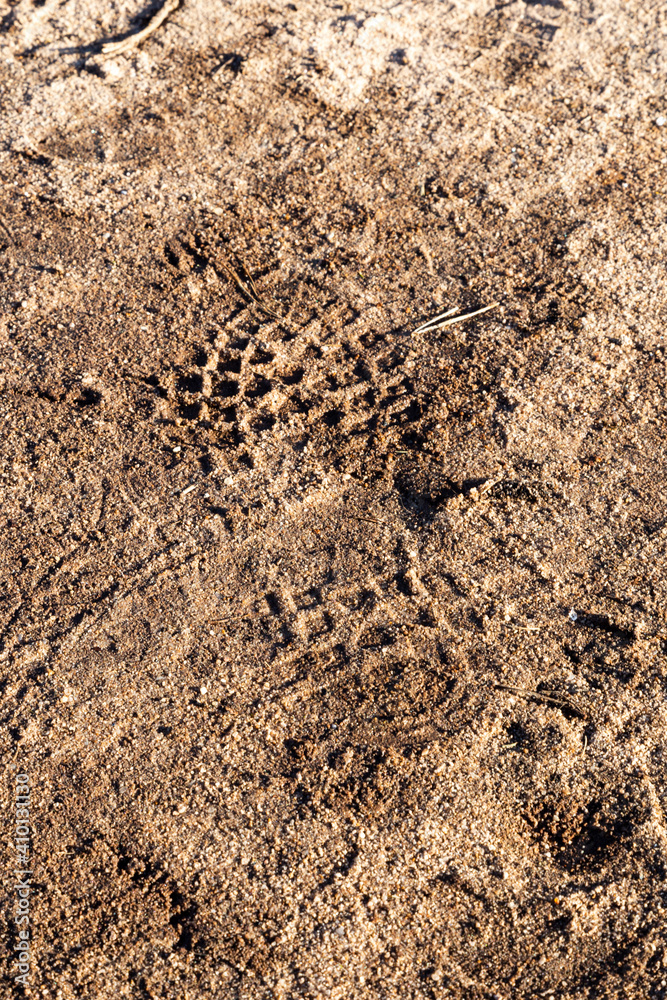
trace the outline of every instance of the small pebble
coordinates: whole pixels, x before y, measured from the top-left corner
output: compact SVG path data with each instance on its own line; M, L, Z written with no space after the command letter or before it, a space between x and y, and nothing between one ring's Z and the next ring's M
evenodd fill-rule
M575 622L578 618L578 616L573 607L569 612L568 618L573 622Z
M655 121L656 126L661 127L665 126L667 123L667 118L663 116L659 116Z

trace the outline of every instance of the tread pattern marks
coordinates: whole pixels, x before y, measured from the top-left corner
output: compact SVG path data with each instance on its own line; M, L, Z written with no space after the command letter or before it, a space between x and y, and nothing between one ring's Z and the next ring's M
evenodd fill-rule
M421 418L428 404L420 399L412 377L403 366L404 355L381 342L370 349L342 344L331 358L314 342L271 344L254 337L241 337L223 347L198 348L191 364L175 367L169 375L151 378L156 394L163 398L163 413L198 432L209 431L210 441L238 448L247 454L267 443L267 435L280 447L287 441L301 451L317 441L325 454L338 454L337 441L347 449L368 449L378 436L395 442Z

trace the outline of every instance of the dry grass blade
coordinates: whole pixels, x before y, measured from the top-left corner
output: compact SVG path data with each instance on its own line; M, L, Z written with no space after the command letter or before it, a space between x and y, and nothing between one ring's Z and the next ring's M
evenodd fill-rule
M379 524L391 527L387 522L380 520L376 518L369 517L353 514L348 515L353 519L365 521Z
M250 288L253 296L257 302L261 302L261 297L255 283L251 273L244 260L241 260L242 266L244 271L246 275L247 281Z
M101 51L103 55L119 55L130 50L141 43L159 28L169 15L179 6L180 0L166 0L163 6L143 29L126 38L116 42L107 43L103 45Z
M495 684L494 688L498 690L502 690L533 700L538 700L562 708L566 708L578 716L583 719L587 718L586 712L570 699L547 694L542 692L533 691L503 684Z
M422 324L413 332L416 333L421 332L429 327L436 322L452 316L457 312L457 306L436 316Z
M433 318L416 329L413 333L426 332L433 332L481 315L499 306L499 301L474 311L456 315L452 315L456 310L454 309ZM437 321L442 320L442 322Z
M244 263L243 267L246 277L245 282L240 276L231 266L222 261L219 262L222 267L232 279L244 296L252 302L262 311L267 315L277 319L281 319L280 315L273 309L265 304L260 296L254 281L248 269Z
M477 489L480 496L487 493L495 486L499 484L503 480L503 476L501 476L496 478L490 479Z
M223 261L220 261L220 265L232 279L244 296L253 301L257 301L256 297L234 269Z

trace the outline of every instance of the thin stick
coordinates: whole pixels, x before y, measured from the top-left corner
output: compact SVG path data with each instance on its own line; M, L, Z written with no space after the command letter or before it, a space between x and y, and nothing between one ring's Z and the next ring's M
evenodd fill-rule
M107 43L103 45L101 51L103 55L119 55L133 48L138 45L155 32L171 13L179 6L180 0L165 0L164 6L160 9L143 29L126 38L116 42Z
M446 327L486 313L500 306L500 302L495 302L478 310L450 318L436 327L430 329L438 329Z
M495 479L490 479L485 483L482 486L478 487L478 494L482 495L486 493L491 490L494 486L499 484L503 479L503 475Z
M170 495L175 496L179 495L184 496L189 494L206 480L203 478L198 481L182 489L180 487L172 491Z
M223 59L222 63L212 72L211 77L213 79L216 77L226 68L234 61L235 55L233 54L227 54Z
M391 527L388 523L378 519L351 514L349 516L354 519L376 523Z
M495 684L494 688L512 693L523 697L532 698L561 707L566 707L583 719L587 718L585 712L573 702L566 698L558 698L538 692L533 691L503 684Z
M432 324L439 320L449 317L453 316L457 311L457 307L453 307L453 308L427 321L415 330L414 333L420 332Z
M451 316L452 309L450 313L451 318L444 319L442 323L436 321L442 317L437 317L416 329L413 333L424 332L431 332L448 327L483 314L499 306L500 302L496 302L477 310L455 316Z

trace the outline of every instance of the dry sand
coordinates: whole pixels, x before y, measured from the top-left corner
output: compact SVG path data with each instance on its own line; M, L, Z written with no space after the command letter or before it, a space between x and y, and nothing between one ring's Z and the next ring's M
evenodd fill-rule
M667 529L665 468L666 6L656 0L405 0L401 2L186 0L140 48L109 58L100 45L144 27L160 4L93 0L0 0L0 521L4 891L0 941L5 963L4 997L16 994L13 767L32 781L31 997L307 1000L582 998L655 999L667 996L667 712ZM414 332L425 319L450 309L470 312L498 301L498 308L454 327Z

